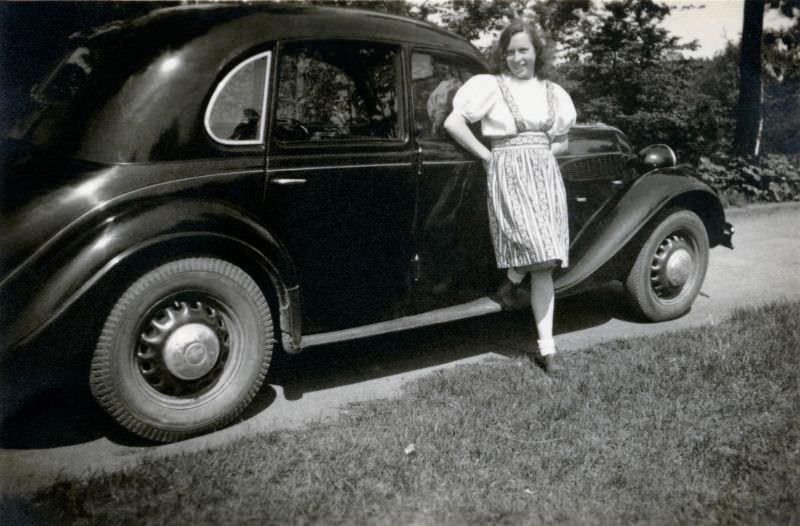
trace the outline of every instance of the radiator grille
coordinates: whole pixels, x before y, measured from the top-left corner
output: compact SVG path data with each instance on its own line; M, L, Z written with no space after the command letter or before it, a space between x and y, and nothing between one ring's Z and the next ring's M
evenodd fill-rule
M612 154L575 159L568 159L563 162L560 167L562 175L565 179L573 181L582 180L605 179L612 179L620 176L624 162L619 154Z

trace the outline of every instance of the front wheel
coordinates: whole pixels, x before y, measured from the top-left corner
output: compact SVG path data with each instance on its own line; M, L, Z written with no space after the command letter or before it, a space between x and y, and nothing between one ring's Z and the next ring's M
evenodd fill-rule
M676 318L688 312L700 290L707 270L709 251L709 240L704 224L694 212L683 209L672 209L661 213L652 222L652 230L642 246L626 279L626 294L629 302L639 315L650 321L662 321Z
M125 427L142 437L165 442L172 441L207 432L227 424L242 412L261 387L269 366L274 339L272 318L266 299L255 281L239 267L223 260L211 258L189 258L164 264L145 274L124 292L108 315L92 360L90 382L92 393L103 408Z

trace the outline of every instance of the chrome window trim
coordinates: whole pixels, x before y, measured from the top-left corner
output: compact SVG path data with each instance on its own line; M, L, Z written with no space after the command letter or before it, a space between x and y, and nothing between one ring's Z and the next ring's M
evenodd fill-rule
M267 104L269 99L269 77L271 65L272 51L266 51L250 57L244 60L230 71L218 84L206 108L204 119L204 124L206 132L213 140L221 144L234 146L241 145L260 145L264 143ZM262 98L257 138L248 140L234 140L217 137L213 132L210 125L211 111L214 107L220 94L229 81L234 76L242 69L254 61L259 60L266 57L266 61L264 87Z
M412 163L400 162L402 163L387 163L365 164L328 165L319 166L275 168L271 168L267 170L268 174L286 173L308 171L325 171L345 169L385 168L411 167Z

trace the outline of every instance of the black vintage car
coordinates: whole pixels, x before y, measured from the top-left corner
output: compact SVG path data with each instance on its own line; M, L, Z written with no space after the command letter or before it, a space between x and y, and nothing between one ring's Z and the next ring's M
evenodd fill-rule
M246 407L263 383L275 347L294 354L307 347L499 311L503 307L491 298L504 274L496 268L488 231L485 176L482 166L451 141L441 127L454 92L471 74L487 71L482 55L465 40L422 22L370 12L304 6L195 5L164 9L72 36L68 54L32 92L38 105L2 143L2 215L0 219L0 336L4 354L17 352L67 313L101 316L102 331L89 337L88 348L96 344L88 377L98 403L132 432L161 441L177 440L226 425ZM569 295L611 279L625 282L632 305L643 318L663 321L686 313L704 280L710 246L730 245L731 228L713 191L677 164L670 147L653 144L637 154L621 131L601 124L574 126L568 151L559 159L569 195L572 266L556 274L557 295Z

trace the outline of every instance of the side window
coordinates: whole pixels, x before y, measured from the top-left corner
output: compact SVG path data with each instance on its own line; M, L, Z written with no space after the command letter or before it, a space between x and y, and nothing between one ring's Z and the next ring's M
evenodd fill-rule
M264 136L264 117L266 105L266 78L268 74L271 52L266 52L249 58L234 68L220 83L213 94L205 115L205 124L207 132L218 142L231 145L262 144Z
M400 53L396 46L350 41L316 41L286 44L280 53L275 135L280 142L359 140L395 140L403 137L399 112L401 68Z
M415 52L412 56L412 77L415 125L418 139L444 139L448 138L447 134L442 125L452 109L452 100L459 87L469 78L480 71L478 67L467 64L452 57L434 55L422 52Z

